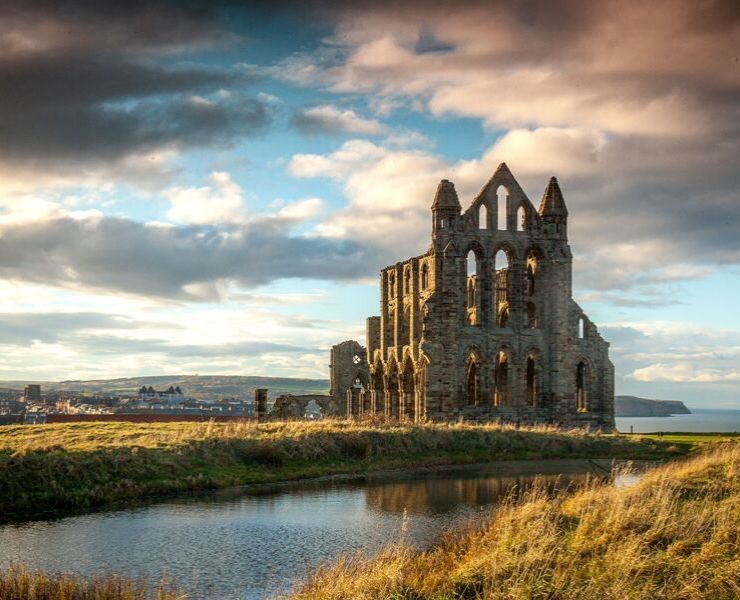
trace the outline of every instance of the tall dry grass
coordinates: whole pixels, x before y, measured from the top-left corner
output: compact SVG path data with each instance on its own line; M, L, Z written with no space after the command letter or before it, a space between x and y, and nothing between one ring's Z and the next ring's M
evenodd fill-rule
M0 570L0 600L179 600L185 598L166 583L162 583L152 589L145 581L136 581L114 575L84 578L65 574L47 574L42 572L30 571L19 565L12 565L4 571Z
M251 422L205 423L85 423L0 427L0 515L51 508L86 508L96 504L188 490L209 489L252 483L281 481L328 474L413 465L535 458L660 458L680 453L680 449L656 440L601 435L578 430L565 433L548 427L515 428L511 426L375 423L330 420L317 422L255 423Z
M631 487L619 489L594 482L576 494L549 498L543 489L533 489L522 498L506 502L495 511L484 528L460 534L448 533L438 545L426 551L414 551L398 543L371 560L359 556L345 557L332 566L322 568L293 594L293 600L454 599L646 600L661 599L690 600L737 600L740 596L740 443L729 443L694 458L651 471L642 481Z

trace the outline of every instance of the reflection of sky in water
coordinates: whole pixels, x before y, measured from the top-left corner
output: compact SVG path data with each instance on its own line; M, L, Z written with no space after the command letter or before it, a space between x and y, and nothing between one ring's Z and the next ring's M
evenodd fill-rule
M360 550L370 553L399 538L405 508L409 515L406 539L417 545L429 544L443 528L463 525L485 513L484 508L493 505L513 489L523 490L532 483L534 476L504 476L468 470L418 478L337 485L321 488L312 486L262 495L238 495L233 492L195 496L140 508L0 527L0 565L19 560L32 568L90 573L113 571L157 581L164 571L194 597L261 598L287 588L289 582L320 562L332 561L340 552ZM562 487L584 475L539 477L549 486Z

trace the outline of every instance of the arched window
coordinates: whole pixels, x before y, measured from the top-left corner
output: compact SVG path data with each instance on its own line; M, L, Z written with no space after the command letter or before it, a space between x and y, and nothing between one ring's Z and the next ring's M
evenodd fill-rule
M404 271L404 294L411 294L411 271L410 267L406 267Z
M580 317L578 321L578 338L582 340L585 336L585 321L583 317Z
M474 251L470 250L467 255L467 273L468 277L477 275L477 257Z
M535 280L534 273L532 268L528 263L526 273L526 296L533 296L535 292Z
M531 355L527 357L526 368L527 401L530 406L535 406L536 402L536 396L537 392L536 385L536 369L535 358Z
M517 231L525 231L526 227L526 212L523 206L520 206L517 212Z
M499 327L506 327L508 319L508 294L509 258L505 250L501 249L496 253L494 261L495 277L495 319Z
M479 221L479 229L488 229L487 218L487 209L485 204L481 204L479 209L479 213L478 217Z
M389 296L391 297L395 297L395 274L391 272L388 276L388 280Z
M478 267L477 263L478 259L474 251L470 250L467 256L467 266L466 289L467 302L466 321L467 325L478 325L478 300L477 295L478 282L477 273Z
M500 406L509 404L509 392L508 369L508 359L506 355L503 351L499 351L496 358L496 362L494 374L494 405Z
M498 230L507 230L507 208L508 190L503 186L499 186L497 193L497 226Z
M426 290L429 285L429 269L428 264L424 263L421 268L421 289Z
M576 407L579 412L583 412L587 411L587 393L588 369L585 362L581 361L578 364L576 368Z
M475 357L471 355L468 360L467 371L467 405L476 405L478 402L478 396L479 392L477 366Z

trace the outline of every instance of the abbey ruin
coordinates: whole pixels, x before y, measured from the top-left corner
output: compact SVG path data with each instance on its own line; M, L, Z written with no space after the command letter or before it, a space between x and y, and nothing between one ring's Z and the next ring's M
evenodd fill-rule
M540 422L611 429L614 424L614 370L608 356L608 344L572 297L572 256L567 237L568 210L556 178L551 178L536 210L505 164L501 165L464 213L452 182L442 179L431 206L432 226L431 246L425 253L385 268L380 273L380 315L368 318L366 347L351 340L333 347L331 357L331 395L353 416L378 413L406 420L501 420L525 424Z

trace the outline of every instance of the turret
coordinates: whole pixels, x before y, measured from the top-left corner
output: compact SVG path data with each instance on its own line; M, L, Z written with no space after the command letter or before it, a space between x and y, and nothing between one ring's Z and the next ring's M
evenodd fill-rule
M443 178L438 186L432 206L433 222L433 233L435 234L441 231L451 230L455 227L461 211L461 206L453 183Z
M568 213L566 205L556 177L551 177L543 195L540 206L538 211L545 226L545 233L549 238L567 240L567 221Z

